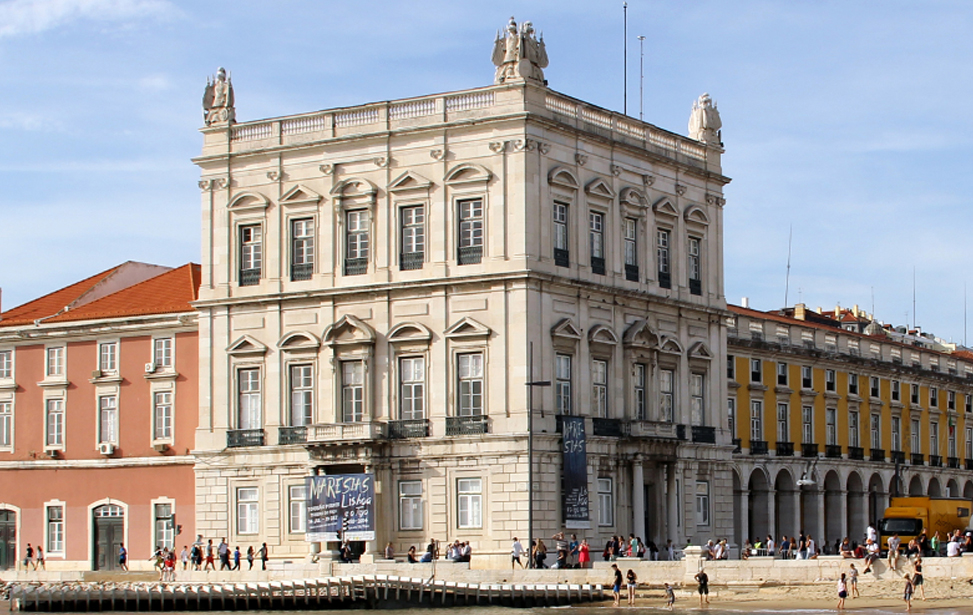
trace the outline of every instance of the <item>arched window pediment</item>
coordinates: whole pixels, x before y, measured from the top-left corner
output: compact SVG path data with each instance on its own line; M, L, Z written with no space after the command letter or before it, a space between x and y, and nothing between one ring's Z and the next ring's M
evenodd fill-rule
M416 322L406 322L395 326L394 328L390 330L387 337L390 343L409 342L430 342L433 337L432 333L426 326Z
M660 344L660 351L669 354L675 354L679 355L683 354L683 348L676 339L669 337L663 337Z
M698 224L704 226L708 226L709 222L709 219L704 210L698 206L691 206L684 212L684 218L687 223Z
M624 187L620 193L620 202L624 205L636 208L643 209L648 208L648 200L642 192L632 187Z
M344 180L336 184L330 193L334 200L336 205L352 205L359 203L374 204L378 190L376 185L370 181L363 178L353 177Z
M312 333L304 331L294 331L284 335L276 346L283 351L316 350L322 345L320 339Z
M623 335L623 341L626 345L647 348L656 348L659 344L659 337L656 333L652 331L648 321L644 319L640 319L630 325Z
M444 183L448 185L458 185L474 183L488 183L492 178L493 173L483 166L471 163L465 163L455 166L447 172L444 178Z
M227 209L234 211L264 210L269 207L270 203L269 199L264 195L254 192L244 192L235 196L228 204Z
M618 343L618 338L614 331L607 326L599 324L594 326L589 330L588 337L589 343L594 344L601 344L614 345Z
M568 169L564 167L554 167L549 171L548 180L550 184L571 190L578 190L580 186L580 182L576 176Z
M330 346L346 345L351 344L374 344L376 336L372 327L358 318L352 315L344 315L336 322L325 330L324 337L324 343Z

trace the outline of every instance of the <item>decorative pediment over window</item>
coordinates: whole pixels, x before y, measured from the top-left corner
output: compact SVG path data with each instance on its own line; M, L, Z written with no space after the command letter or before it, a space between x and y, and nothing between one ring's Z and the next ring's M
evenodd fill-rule
M659 344L659 336L651 330L648 322L644 319L640 319L630 325L624 334L623 339L624 344L628 346L634 346L644 348L656 348Z
M590 196L596 197L608 200L613 200L616 196L614 191L607 182L600 178L596 178L590 182L585 187L585 192Z
M375 203L377 192L377 186L368 180L361 178L356 178L352 177L344 180L336 184L330 193L334 200L334 205L340 206L370 205Z
M376 335L372 327L353 315L345 315L332 325L325 330L324 337L324 343L330 346L346 345L351 344L374 344Z
M711 360L713 357L705 343L700 340L691 346L688 355L692 359Z
M265 210L270 204L268 198L258 193L250 192L244 192L235 196L228 205L228 210L238 211Z
M446 330L445 337L451 339L461 339L468 338L487 337L492 333L490 328L469 317L465 317L454 324Z
M492 172L482 166L470 163L463 163L454 167L448 172L444 178L444 182L448 185L458 185L474 183L488 183L492 177Z
M268 351L268 347L257 340L247 335L243 335L227 347L226 353L232 356L255 355L263 355Z
M653 206L653 210L656 215L663 216L678 217L679 213L675 206L671 202L667 196L657 201Z
M397 193L413 191L428 191L433 185L431 181L412 171L406 171L388 185L388 192Z
M564 318L552 327L551 332L552 337L575 341L582 339L582 334L581 332L570 318Z
M620 193L620 202L624 205L637 208L648 208L648 202L644 194L640 191L631 187L624 187Z
M556 167L551 169L548 176L548 180L550 184L565 188L572 190L576 190L580 188L580 183L577 177L569 170L563 167Z
M695 205L688 208L687 209L684 214L684 218L687 223L699 224L707 227L709 223L709 219L704 210L700 207Z
M589 343L596 344L603 344L614 345L618 343L617 335L608 326L599 324L590 329L588 335Z
M295 331L287 334L281 338L277 345L278 348L284 351L300 351L317 350L321 344L320 339L312 333L303 331Z
M412 322L408 322L397 325L390 331L387 336L390 343L405 342L428 342L432 340L432 332L425 326L419 323Z
M663 337L660 346L660 351L669 354L676 354L680 355L683 353L683 349L676 339L667 337Z
M280 199L280 204L284 206L295 205L316 205L323 199L322 195L299 184L286 192Z

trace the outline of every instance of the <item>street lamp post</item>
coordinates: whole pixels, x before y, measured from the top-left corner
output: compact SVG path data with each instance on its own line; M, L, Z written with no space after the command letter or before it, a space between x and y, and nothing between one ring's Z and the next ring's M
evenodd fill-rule
M551 381L533 381L533 344L529 343L529 372L530 380L526 383L528 396L527 403L527 411L528 419L527 423L528 437L528 554L529 560L528 564L531 568L534 564L533 557L533 501L534 497L533 480L533 431L532 426L533 418L532 395L534 387L546 387L551 386Z

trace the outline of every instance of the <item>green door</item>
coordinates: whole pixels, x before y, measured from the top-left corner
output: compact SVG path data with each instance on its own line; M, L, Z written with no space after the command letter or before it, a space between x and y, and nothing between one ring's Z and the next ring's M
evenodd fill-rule
M94 539L94 559L91 566L95 570L106 570L110 571L119 569L118 554L120 546L123 542L124 522L124 513L121 507L114 505L105 505L95 509L93 521Z
M0 510L0 570L11 570L16 568L16 514L13 510Z

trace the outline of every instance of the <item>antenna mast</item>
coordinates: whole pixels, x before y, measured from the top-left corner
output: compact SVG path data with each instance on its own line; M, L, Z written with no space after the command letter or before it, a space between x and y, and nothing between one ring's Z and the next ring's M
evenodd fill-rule
M645 36L639 35L638 39L640 43L640 78L639 89L640 99L640 116L639 114L640 121L644 121L644 107L643 98L644 76L644 44Z
M914 265L913 276L913 311L912 309L913 315L913 330L917 329L916 328L916 269Z
M627 2L623 2L623 7L623 86L623 114L627 115Z
M789 282L789 278L791 266L791 258L792 236L793 227L791 223L789 231L788 252L786 272L785 283L785 295L784 308L788 308Z

